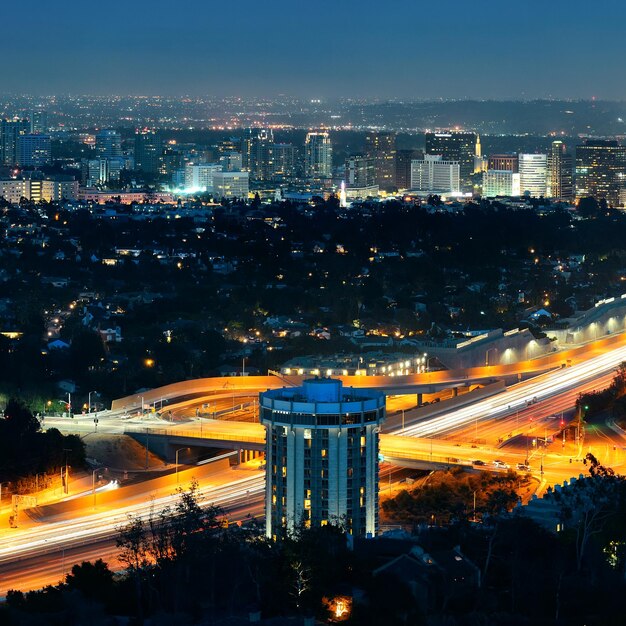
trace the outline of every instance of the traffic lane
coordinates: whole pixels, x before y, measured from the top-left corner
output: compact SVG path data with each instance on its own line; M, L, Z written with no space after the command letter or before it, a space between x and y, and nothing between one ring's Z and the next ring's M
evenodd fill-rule
M494 439L503 438L509 433L520 433L529 429L534 430L541 426L553 429L560 428L560 414L572 410L580 393L584 393L606 388L612 382L613 373L600 377L581 386L550 398L530 404L499 418L485 421L478 418L476 425L468 425L443 436L447 438L471 438L477 434L481 438L490 438ZM555 419L549 418L556 415Z
M5 597L9 590L18 589L24 592L41 588L47 585L55 585L64 580L66 574L70 573L73 566L86 561L104 560L112 571L121 571L125 566L119 559L120 550L116 544L117 537L95 540L86 545L62 549L43 555L32 556L16 560L0 565L0 597ZM264 505L263 494L251 494L243 497L225 512L230 523L245 524L262 517L264 513Z

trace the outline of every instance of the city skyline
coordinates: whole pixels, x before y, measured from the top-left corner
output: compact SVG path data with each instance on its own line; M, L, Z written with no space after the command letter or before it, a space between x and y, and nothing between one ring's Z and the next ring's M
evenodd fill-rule
M9 51L4 73L3 92L44 94L49 93L207 94L244 97L285 95L304 98L360 97L421 99L442 98L530 99L535 98L576 98L625 99L624 70L617 67L602 72L619 53L621 17L626 17L626 6L609 1L603 13L579 0L565 3L561 0L542 6L540 14L534 5L503 7L491 12L485 2L473 5L451 0L433 7L398 1L388 11L372 0L299 6L276 0L270 8L245 0L235 6L219 7L188 0L172 11L169 2L136 0L130 6L114 3L95 20L74 0L64 3L63 9L35 0L29 17L33 32L39 33L24 47L18 29L6 29L5 49ZM16 4L3 8L7 23L17 23L21 11ZM593 47L584 43L593 37Z

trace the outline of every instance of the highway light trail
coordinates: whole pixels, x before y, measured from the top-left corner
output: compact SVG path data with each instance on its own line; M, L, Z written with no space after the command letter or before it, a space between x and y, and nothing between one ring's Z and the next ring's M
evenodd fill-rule
M119 527L127 523L129 514L146 520L166 507L175 505L180 497L175 493L170 495L155 499L83 516L76 520L59 520L12 534L1 536L0 541L0 564L49 552L55 552L82 544L89 544L99 540L116 537ZM214 504L226 510L231 507L243 504L264 492L264 475L253 475L219 486L209 486L198 489L198 501L203 506Z
M405 428L403 432L396 431L396 433L404 436L425 437L442 434L470 424L478 420L492 419L504 416L526 407L535 400L543 400L576 387L587 380L604 374L617 367L621 362L626 360L626 347L622 347L588 360L582 363L545 374L529 381L512 386L498 396L480 401L468 406Z

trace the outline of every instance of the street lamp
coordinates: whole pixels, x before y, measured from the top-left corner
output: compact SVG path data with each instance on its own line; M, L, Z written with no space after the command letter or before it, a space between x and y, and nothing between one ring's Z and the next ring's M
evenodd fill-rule
M485 356L485 366L489 366L489 354L490 352L495 351L497 355L498 349L499 348L493 347L488 349L487 350Z
M100 470L96 469L92 471L92 483L93 503L93 508L95 511L96 507L96 496L95 481L95 477L96 473Z
M176 481L178 484L179 479L178 476L178 472L179 460L178 462L179 456L179 452L187 449L187 447L182 447L184 448L177 449L175 453L175 465Z
M90 391L88 394L88 414L90 414L91 410L91 395L93 394L98 395L97 391Z
M68 472L67 453L73 451L70 449L62 449L65 454L65 469L64 474L62 468L62 485L64 488L66 494L69 495L69 476ZM64 478L64 486L63 484L63 476Z

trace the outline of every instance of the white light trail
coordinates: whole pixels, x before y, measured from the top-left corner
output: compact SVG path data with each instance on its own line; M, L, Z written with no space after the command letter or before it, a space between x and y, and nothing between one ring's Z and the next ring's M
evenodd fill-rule
M495 397L483 400L471 405L408 427L396 434L407 436L426 437L446 432L472 423L479 420L502 417L525 407L535 399L539 401L569 390L588 380L606 373L617 367L622 361L626 361L626 347L622 347L590 359L580 364L550 372L526 382L509 387L506 391Z

